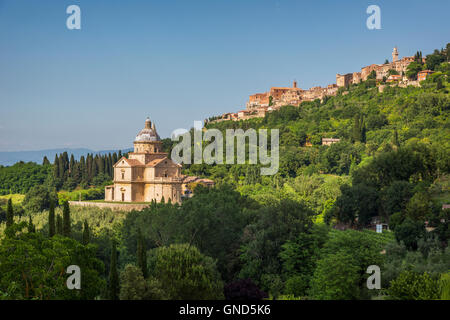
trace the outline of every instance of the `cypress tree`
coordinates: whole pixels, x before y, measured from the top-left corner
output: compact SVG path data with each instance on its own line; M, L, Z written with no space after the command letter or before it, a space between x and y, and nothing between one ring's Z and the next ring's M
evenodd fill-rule
M69 160L68 153L65 151L62 155L64 167L64 170L67 171L69 170Z
M361 139L360 135L361 131L360 124L359 115L355 115L354 118L354 123L352 133L352 138L353 142L360 141Z
M366 128L365 124L364 117L359 115L355 115L354 120L354 124L352 130L352 140L353 142L357 142L357 141L365 143L366 141Z
M361 118L361 139L360 141L364 143L366 143L366 127L365 122L363 118Z
M64 165L64 159L62 155L59 158L58 162L58 166L59 178L60 178L62 183L64 182L65 178L65 173L66 173Z
M63 234L63 221L61 215L58 214L57 216L56 223L56 234L61 235Z
M49 165L50 163L47 157L45 156L44 155L43 162L44 167L45 165Z
M86 166L85 157L83 156L81 156L79 164L79 168L80 182L86 182L87 180L87 175Z
M398 133L397 129L394 129L394 133L393 144L398 147L400 146L398 135Z
M9 197L7 205L6 222L6 227L9 227L13 225L14 221L14 212L12 204L12 199L10 198Z
M92 156L89 154L88 153L86 160L86 172L87 182L90 182L92 178Z
M55 220L55 207L54 200L52 199L50 199L49 215L48 219L49 231L49 237L53 237L55 234L55 227L56 229Z
M59 159L57 154L55 154L55 159L53 165L53 171L54 177L55 179L59 179L60 176L59 171Z
M79 168L79 163L75 162L73 168L72 167L72 172L71 174L73 179L77 185L81 182L81 176Z
M69 172L71 177L73 177L73 172L75 165L75 161L74 156L75 155L71 154L69 165Z
M118 300L119 298L119 293L120 289L119 284L119 280L117 268L117 253L116 244L114 240L112 242L112 246L110 262L109 280L108 287L108 298L111 300Z
M114 164L112 158L111 153L109 153L108 158L108 164L109 170L108 174L112 179L113 175L113 166Z
M65 201L63 205L63 230L62 228L63 234L64 236L69 237L71 236L71 225L70 210L68 201Z
M141 230L139 228L138 232L137 253L137 264L138 266L142 271L144 278L148 277L147 263L146 250L144 240L142 236Z
M94 157L92 163L92 168L91 179L95 178L98 174L98 162L97 155L95 159Z
M27 225L28 231L28 233L35 233L36 229L35 231L35 227L32 221L32 218L30 214L29 218L28 227Z
M84 223L84 227L82 237L82 244L85 245L89 244L90 240L90 233L89 226L87 220L85 220Z

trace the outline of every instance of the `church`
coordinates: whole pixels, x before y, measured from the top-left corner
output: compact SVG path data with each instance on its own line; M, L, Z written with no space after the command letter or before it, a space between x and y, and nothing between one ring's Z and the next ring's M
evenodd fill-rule
M128 158L122 157L114 166L114 184L105 187L105 201L122 202L150 202L154 200L160 203L164 198L164 202L181 203L183 178L181 174L182 166L169 159L167 153L162 152L162 142L156 130L155 124L147 118L144 129L139 132L134 141L134 152L128 153Z

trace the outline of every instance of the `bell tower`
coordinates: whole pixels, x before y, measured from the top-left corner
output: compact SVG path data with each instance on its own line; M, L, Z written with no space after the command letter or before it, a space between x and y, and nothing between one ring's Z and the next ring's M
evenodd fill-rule
M398 60L398 51L397 47L394 47L392 54L393 62L397 62Z

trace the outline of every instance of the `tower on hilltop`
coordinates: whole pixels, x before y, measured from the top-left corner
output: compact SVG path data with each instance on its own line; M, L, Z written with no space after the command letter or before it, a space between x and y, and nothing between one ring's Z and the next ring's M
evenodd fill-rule
M397 47L394 47L392 54L393 62L399 61L398 60L398 51Z

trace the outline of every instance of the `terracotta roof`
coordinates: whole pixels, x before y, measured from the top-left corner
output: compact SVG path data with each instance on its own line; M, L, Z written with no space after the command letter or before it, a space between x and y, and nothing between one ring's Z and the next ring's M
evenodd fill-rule
M209 179L199 179L198 182L203 183L201 182L208 184L214 184L214 181Z
M182 179L184 180L181 182L186 183L190 183L195 181L199 178L196 176L184 176Z
M209 179L201 178L200 178L196 176L188 176L184 175L186 176L182 176L182 182L186 184L187 183L197 182L201 183L210 184L214 184L214 181Z
M164 158L156 159L150 162L145 166L150 167L151 167L155 166L164 160L167 160L167 157Z
M134 159L127 159L127 161L130 165L135 166L143 165L143 163L138 160Z
M143 163L135 159L127 159L126 157L122 157L116 164L117 166L117 164L121 164L121 161L126 161L129 165L134 166L143 166Z

